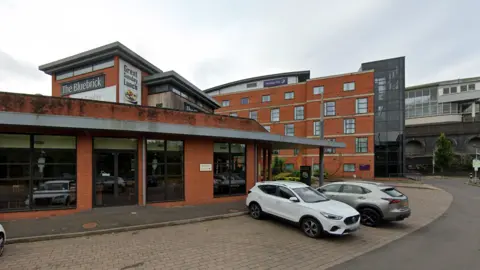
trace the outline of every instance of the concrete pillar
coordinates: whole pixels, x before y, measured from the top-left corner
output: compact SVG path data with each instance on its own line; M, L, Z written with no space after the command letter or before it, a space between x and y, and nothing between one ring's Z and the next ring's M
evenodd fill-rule
M320 147L319 150L319 186L322 186L324 183L324 147Z
M262 175L263 176L262 181L265 181L267 176L267 150L268 149L264 148L262 150L262 158L263 162Z

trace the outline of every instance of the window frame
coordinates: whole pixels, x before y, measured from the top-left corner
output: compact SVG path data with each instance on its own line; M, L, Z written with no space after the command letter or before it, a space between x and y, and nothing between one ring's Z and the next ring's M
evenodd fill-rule
M355 82L356 81L352 81L348 82L345 82L343 85L343 91L354 91L356 87ZM350 86L352 86L354 87L350 89Z
M222 107L229 107L230 105L230 100L222 100Z
M344 119L344 134L354 134L356 130L356 119L354 118L346 118L348 119ZM352 120L354 121L350 123L348 122ZM352 127L353 124L353 129Z
M249 98L247 97L242 97L240 101L240 104L243 105L248 105L249 103Z
M0 135L28 136L29 144L28 148L17 148L29 153L28 162L26 158L24 162L0 162L0 166L7 166L7 173L6 178L1 178L1 181L8 181L25 183L25 190L29 193L24 193L24 195L28 195L29 201L28 205L22 207L12 208L0 208L0 213L17 212L51 211L69 209L75 209L79 206L76 198L78 198L78 171L77 167L78 161L77 153L78 145L78 139L76 135L63 135L44 133L46 134L34 133L15 133L1 132ZM51 205L47 207L38 207L33 202L33 195L36 187L36 183L42 181L45 183L49 181L55 181L58 180L64 180L69 181L68 184L69 189L68 194L75 197L75 205ZM75 174L70 177L61 176L45 177L39 177L35 175L36 167L40 164L38 160L35 161L36 151L45 151L40 149L56 150L59 151L72 151L74 159L73 162L47 162L45 159L45 164L51 166L75 166ZM35 148L35 136L62 137L66 137L74 139L74 148ZM17 178L10 177L8 167L8 166L28 166L28 176L24 176ZM71 192L71 188L75 188L75 190ZM9 148L0 148L3 149L11 149ZM25 198L21 201L24 202Z
M295 97L295 93L294 91L290 91L288 92L284 92L284 99L287 100L293 100ZM290 96L291 93L291 98Z
M328 154L335 154L336 152L336 148L325 147L325 153ZM336 142L336 139L335 138L332 138L328 139L325 140L329 141Z
M320 136L320 121L313 121L313 136ZM317 123L318 125L318 131L317 128Z
M269 95L262 95L262 103L266 103L271 102L271 96Z
M271 126L269 125L265 125L267 126L262 126L269 132L271 132Z
M253 120L258 121L258 111L256 110L252 111L249 111L249 118ZM253 119L252 115L256 115L255 116Z
M292 123L288 124L284 124L284 135L287 136L295 136L295 125ZM292 130L293 130L293 135L289 135L287 134L287 130L291 129L290 128L290 125Z
M153 138L147 137L145 140L146 147L145 148L146 153L151 152L159 152L163 153L163 161L158 162L158 167L163 166L164 174L154 175L148 174L147 168L145 172L146 177L152 176L161 177L166 184L169 176L173 176L177 177L180 176L182 180L183 190L182 198L168 199L167 193L169 192L165 191L164 200L148 200L148 190L146 190L145 199L147 204L154 203L173 202L186 201L185 190L185 140L169 140L165 139ZM148 150L148 140L157 141L163 141L163 151L155 150ZM181 162L174 162L168 161L168 152L181 152ZM168 142L182 142L182 151L168 151ZM182 173L180 175L176 174L168 175L168 169L169 165L180 165ZM152 166L151 162L149 163L147 159L145 162L146 166ZM148 189L148 186L145 188Z
M329 101L324 103L324 116L335 116L336 114L336 102L334 101ZM332 110L331 110L332 108L334 109ZM332 105L333 103L333 106ZM332 112L333 111L333 114Z
M322 84L321 86L317 86L313 87L313 95L320 95L324 93L324 87ZM320 90L321 88L321 91L316 91L319 90Z
M232 112L228 114L230 115L228 116L233 117L238 117L238 113L236 112Z
M357 98L356 101L356 114L364 114L368 113L368 98ZM365 105L364 109L363 106L363 105Z
M304 120L305 117L303 116L305 115L304 106L302 105L298 106L295 106L294 109L294 120Z
M234 169L235 162L229 162L234 160L232 159L233 155L232 150L232 145L238 144L240 145L244 145L244 150L243 154L244 160L243 165L245 173L245 189L243 193L232 193L232 180L229 176L229 189L228 194L221 194L215 195L215 183L212 184L213 193L213 197L216 198L226 197L243 196L247 194L247 180L248 182L247 172L248 156L247 145L246 143L228 142L214 141L214 146L216 143L221 144L228 144L228 163L219 163L213 160L213 165L214 169L217 165L223 165L228 167L228 175L231 176ZM215 145L213 151L215 157ZM216 175L214 171L213 177Z
M355 138L355 147L356 153L368 153L368 137L359 137Z
M344 163L343 166L343 172L355 172L356 170L356 164L352 163ZM345 166L352 166L353 168L353 170L348 170L344 169L347 167Z
M273 122L280 122L280 109L278 108L273 108L272 110L271 108L270 115L270 121ZM274 111L277 112L278 112L278 119L276 120L274 120L273 114L274 116Z

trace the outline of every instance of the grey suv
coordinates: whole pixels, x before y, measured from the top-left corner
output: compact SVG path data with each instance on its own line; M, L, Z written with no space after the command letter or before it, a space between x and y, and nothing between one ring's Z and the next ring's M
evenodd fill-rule
M322 186L317 189L328 197L328 198L343 202L355 208L361 215L361 223L367 226L376 226L382 221L399 221L409 217L411 213L408 201L408 197L393 187L375 182L368 182L358 181L356 182L336 182Z

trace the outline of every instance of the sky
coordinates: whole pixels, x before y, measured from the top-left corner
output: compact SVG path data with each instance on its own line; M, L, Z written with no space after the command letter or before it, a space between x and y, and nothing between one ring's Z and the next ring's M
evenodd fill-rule
M116 41L122 43L164 71L174 70L202 89L245 78L275 73L310 69L312 78L359 71L360 63L401 56L406 56L406 86L475 76L480 76L480 35L478 29L480 1L445 0L339 0L335 1L311 0L193 0L65 1L48 1L0 0L0 91L51 95L51 77L38 70L38 66Z

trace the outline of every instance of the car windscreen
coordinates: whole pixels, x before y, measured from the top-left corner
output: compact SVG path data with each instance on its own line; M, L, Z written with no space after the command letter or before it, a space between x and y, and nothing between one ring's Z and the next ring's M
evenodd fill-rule
M302 187L300 188L293 188L293 190L304 202L308 203L312 203L321 202L329 200L326 197L316 190L310 187Z
M391 196L392 197L403 197L404 195L404 194L394 188L385 188L387 189L382 189L383 192Z

